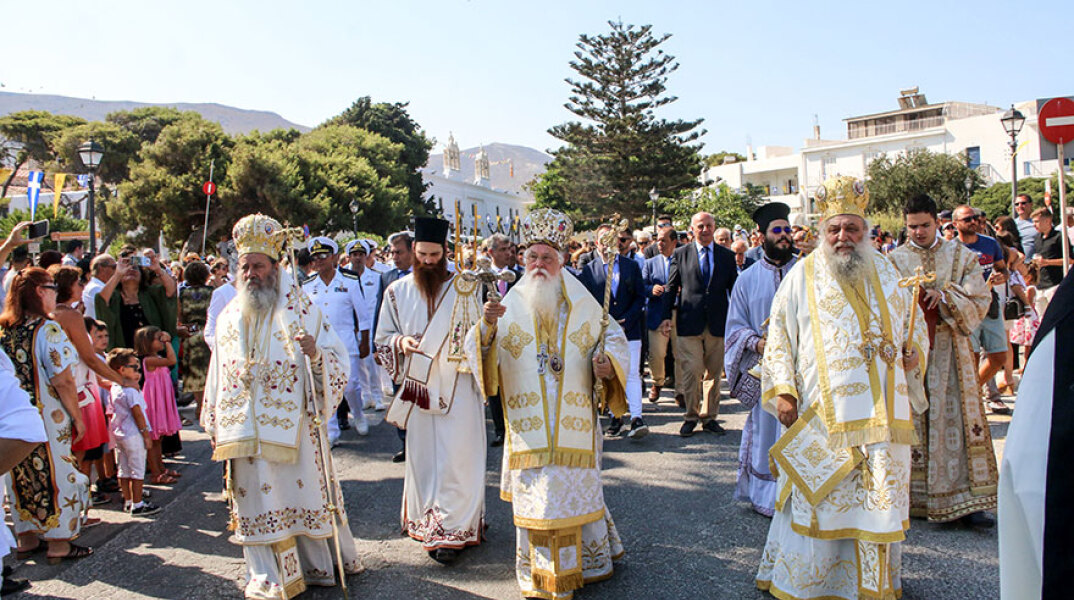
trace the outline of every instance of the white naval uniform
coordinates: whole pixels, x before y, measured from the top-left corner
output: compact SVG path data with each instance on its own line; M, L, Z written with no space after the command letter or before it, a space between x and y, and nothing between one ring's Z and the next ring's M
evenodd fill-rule
M381 388L379 368L374 359L374 353L370 352L367 356L360 361L360 368L358 372L360 381L362 401L364 407L383 407L383 396ZM380 283L380 274L366 267L360 276L366 311L362 316L362 323L371 328L374 319ZM374 332L370 331L371 344Z
M365 306L366 302L359 277L352 272L336 269L330 282L326 284L319 274L314 274L302 282L303 290L312 301L323 313L348 350L350 361L350 378L344 392L344 397L356 419L361 422L366 420L362 407L359 371L359 331L370 329L372 321L368 316ZM329 436L333 442L340 437L338 419L328 418Z

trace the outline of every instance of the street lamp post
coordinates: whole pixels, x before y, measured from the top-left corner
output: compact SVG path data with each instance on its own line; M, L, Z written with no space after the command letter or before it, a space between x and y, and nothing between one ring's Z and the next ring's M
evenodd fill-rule
M1011 173L1012 177L1011 184L1012 194L1011 198L1012 214L1016 216L1014 205L1018 192L1017 183L1017 160L1016 156L1017 148L1017 137L1025 121L1025 116L1012 105L1010 109L1004 113L1000 119L1005 131L1010 137L1009 147L1011 152Z
M651 225L654 235L656 234L656 230L657 212L656 203L659 198L659 194L655 188L650 189L649 196L651 202L652 216L652 220Z
M966 200L967 204L970 204L971 196L972 191L974 183L974 179L972 173L968 173L965 179L964 183L967 195Z
M95 173L103 158L104 149L92 139L79 146L78 153L83 164L89 172L88 216L89 224L89 253L91 258L96 256L96 235L95 212Z
M352 220L353 230L356 240L358 236L358 225L357 216L360 209L360 205L357 199L352 199L349 205L350 212L352 213Z

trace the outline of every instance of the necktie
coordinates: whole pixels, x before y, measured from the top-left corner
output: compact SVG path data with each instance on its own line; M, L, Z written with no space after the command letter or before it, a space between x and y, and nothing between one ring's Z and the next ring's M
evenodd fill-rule
M708 286L711 274L711 269L709 261L709 248L706 246L702 248L701 266L704 284Z

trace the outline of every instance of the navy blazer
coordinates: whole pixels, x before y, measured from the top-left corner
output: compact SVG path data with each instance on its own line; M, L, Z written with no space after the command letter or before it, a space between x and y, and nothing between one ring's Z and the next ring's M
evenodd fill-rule
M714 337L724 337L730 294L738 273L734 252L717 244L713 244L711 277L708 286L704 286L696 242L690 242L678 248L673 252L671 269L665 294L678 299L676 331L679 336L700 336L706 328ZM665 307L665 318L670 319L672 307Z
M666 286L669 277L670 261L666 267L663 255L658 255L646 260L643 272L643 278L647 298L646 317L646 325L649 330L657 330L674 302L674 297L666 292L659 296L652 296L652 286L661 285Z
M645 287L638 263L631 257L619 257L619 284L612 298L609 309L610 316L622 325L628 340L640 340L642 333L642 319L646 298ZM600 304L603 305L606 279L605 264L599 260L592 260L579 270L578 278Z
M376 330L384 294L385 290L390 284L404 276L398 268L393 268L389 271L381 273L380 284L378 291L376 307L374 315L374 322L372 331L372 335L375 339L376 334Z

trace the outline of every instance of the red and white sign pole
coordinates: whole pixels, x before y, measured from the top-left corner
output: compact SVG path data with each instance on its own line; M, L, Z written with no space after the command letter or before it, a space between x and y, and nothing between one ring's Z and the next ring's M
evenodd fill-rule
M1060 207L1058 219L1053 219L1053 225L1057 224L1060 230L1062 246L1063 272L1065 277L1069 269L1069 251L1070 243L1066 221L1066 199L1064 142L1074 141L1074 101L1067 98L1052 98L1041 107L1038 123L1042 136L1057 145L1059 201Z
M214 159L212 159L210 163L210 171L209 180L205 182L202 189L207 195L203 233L203 241L201 249L201 254L204 259L205 253L207 237L209 216L210 203L212 194L215 192L216 186L213 182Z

